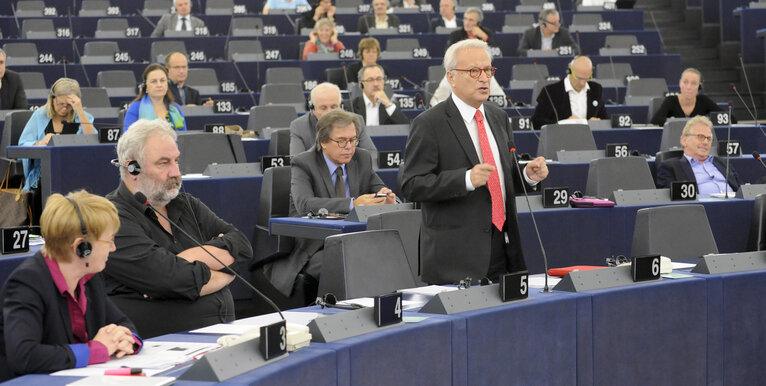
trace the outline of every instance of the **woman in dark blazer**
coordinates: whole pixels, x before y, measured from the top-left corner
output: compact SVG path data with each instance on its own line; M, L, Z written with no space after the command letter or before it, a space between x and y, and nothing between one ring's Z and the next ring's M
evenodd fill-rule
M138 352L142 340L136 335L134 324L107 298L103 278L98 274L105 266L108 254L116 249L113 240L120 223L116 208L105 198L80 191L65 197L59 194L50 195L41 218L41 229L46 245L32 257L25 260L10 276L0 293L2 312L0 319L0 381L31 373L46 373L106 362L112 357L120 357Z
M673 117L680 118L693 117L699 115L705 116L714 111L723 111L711 98L699 93L702 87L702 76L700 71L694 68L687 68L682 73L679 82L679 86L680 92L676 95L672 95L665 98L661 106L652 116L651 123L659 126L663 126L667 118ZM733 116L731 121L736 122Z

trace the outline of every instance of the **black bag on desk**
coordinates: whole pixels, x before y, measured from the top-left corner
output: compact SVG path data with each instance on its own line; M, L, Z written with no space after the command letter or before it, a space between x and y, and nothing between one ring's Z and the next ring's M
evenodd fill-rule
M28 193L23 191L23 180L20 184L18 188L9 188L9 176L10 168L8 168L0 185L0 228L24 225L30 225L31 214L27 202Z

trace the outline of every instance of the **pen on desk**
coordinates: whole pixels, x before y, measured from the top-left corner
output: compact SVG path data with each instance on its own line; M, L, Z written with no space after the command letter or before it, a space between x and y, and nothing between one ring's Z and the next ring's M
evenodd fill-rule
M122 367L117 369L109 369L105 370L104 375L128 376L144 376L143 369L139 368Z

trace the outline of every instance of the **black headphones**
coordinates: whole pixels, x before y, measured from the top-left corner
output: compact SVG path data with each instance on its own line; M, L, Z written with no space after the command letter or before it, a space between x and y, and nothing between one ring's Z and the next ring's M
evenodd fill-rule
M83 241L77 245L76 250L76 255L81 258L85 258L89 257L92 252L92 248L91 244L87 240L87 230L80 210L78 206L74 200L70 197L66 197L73 205L79 219L81 227L81 232L83 236Z
M141 168L139 164L136 160L132 160L127 164L126 168L128 173L135 176L136 175L140 174L141 170Z
M320 297L317 297L314 304L321 306L322 309L326 308L333 308L349 310L354 310L364 308L364 306L355 303L345 304L338 304L338 301L335 295L331 293L328 293Z

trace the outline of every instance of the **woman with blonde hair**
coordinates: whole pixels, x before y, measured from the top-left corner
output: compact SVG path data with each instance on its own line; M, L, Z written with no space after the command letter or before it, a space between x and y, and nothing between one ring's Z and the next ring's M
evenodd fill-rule
M61 78L55 82L51 88L45 105L41 107L33 113L23 130L19 138L18 146L47 146L52 136L58 134L94 134L93 116L85 111L82 106L80 86L76 80L68 78ZM29 191L34 188L38 188L40 173L40 160L22 159L25 177L24 191Z
M318 53L338 52L346 48L338 39L338 33L334 22L329 19L321 19L315 23L314 29L310 35L310 40L305 43L302 58L306 60L308 54Z
M121 224L114 204L102 197L80 191L64 196L55 193L48 198L41 220L41 231L46 243L34 256L27 259L11 274L0 293L1 312L0 317L0 381L31 373L46 373L100 363L138 352L142 343L136 334L134 325L107 297L103 278L97 274L104 269L110 252L115 251L114 236Z

